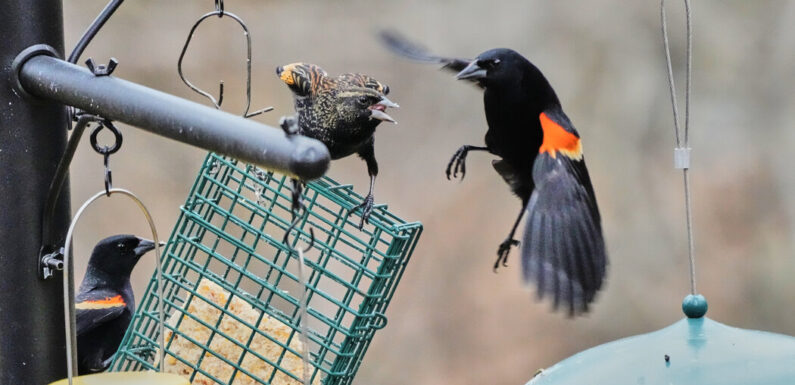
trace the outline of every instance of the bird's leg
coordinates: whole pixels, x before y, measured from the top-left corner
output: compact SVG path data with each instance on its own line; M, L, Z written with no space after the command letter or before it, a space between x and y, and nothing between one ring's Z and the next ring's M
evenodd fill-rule
M456 151L447 166L446 171L447 180L450 180L452 174L453 179L457 177L460 170L462 181L466 172L466 168L465 164L467 155L469 151L489 151L488 147L484 147L469 145L463 145Z
M103 361L102 360L101 369L97 371L103 371L108 369L112 363L114 358L115 358L116 353L114 353L107 359Z
M291 214L294 219L298 214L300 210L305 208L302 197L303 184L300 180L296 179L291 179L292 188L291 189Z
M360 150L358 154L367 164L368 175L370 176L370 182L368 195L364 199L362 203L352 209L348 214L349 215L360 208L362 209L361 221L358 227L361 231L365 223L369 223L369 218L373 208L374 202L374 197L373 195L375 180L378 173L378 165L374 153L374 141L371 140L371 142Z
M355 207L350 211L351 213L361 208L362 210L361 220L358 227L361 231L365 223L369 223L369 218L373 208L374 204L374 195L373 197L374 184L376 176L371 174L370 179L370 185L368 195L364 199L362 203Z
M303 183L297 179L291 179L292 188L291 191L291 212L293 221L300 211L304 206L302 196ZM282 116L279 123L280 126L288 137L298 133L298 122L296 116Z
M496 272L500 264L507 267L507 260L511 247L519 245L519 241L514 238L515 233L520 222L525 212L526 207L526 203L524 203L520 212L507 238L499 245L497 253L498 256L494 264L493 270Z

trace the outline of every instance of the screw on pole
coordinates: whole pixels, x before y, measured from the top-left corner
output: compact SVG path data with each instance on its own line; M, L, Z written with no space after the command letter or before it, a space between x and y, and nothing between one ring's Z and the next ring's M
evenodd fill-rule
M110 76L117 66L119 62L114 58L110 58L108 65L96 65L92 58L88 58L85 63L89 70L96 76Z

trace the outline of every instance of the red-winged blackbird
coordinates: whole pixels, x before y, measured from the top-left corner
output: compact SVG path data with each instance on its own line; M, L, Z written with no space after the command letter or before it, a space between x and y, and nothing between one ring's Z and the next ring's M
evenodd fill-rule
M276 73L294 94L298 133L322 141L328 148L332 159L339 159L357 153L366 163L370 180L369 191L362 204L352 210L363 209L359 229L368 221L374 203L373 192L375 180L378 173L378 166L374 153L374 135L376 127L383 121L397 123L394 119L384 112L387 107L399 107L385 97L389 92L389 87L366 75L358 74L344 74L335 78L328 76L326 72L316 65L304 63L293 63L288 65L277 67Z
M103 371L109 366L119 346L134 313L135 301L130 282L130 275L134 267L142 255L155 248L155 243L130 235L116 235L102 240L95 247L91 255L85 275L75 300L78 353L78 374L86 374Z
M522 271L525 282L535 281L539 298L550 295L555 309L562 303L568 308L570 315L586 312L597 291L601 288L606 271L607 259L601 226L601 221L592 186L585 164L579 135L563 110L555 92L540 70L517 52L504 48L488 50L473 60L438 57L395 33L385 32L381 36L386 46L399 54L415 60L442 64L444 68L458 72L456 78L472 81L483 89L486 118L489 128L485 136L486 146L463 145L453 156L446 169L447 177L464 177L466 157L469 151L486 151L502 158L492 161L493 166L522 202L522 208L507 238L499 246L494 269L506 264L511 246L520 244L513 236L526 211L528 216L522 239Z

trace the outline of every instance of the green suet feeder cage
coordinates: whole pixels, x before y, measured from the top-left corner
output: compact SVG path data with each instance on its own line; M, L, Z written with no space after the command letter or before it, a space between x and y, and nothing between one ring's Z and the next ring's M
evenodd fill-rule
M527 385L582 385L586 384L635 385L682 385L686 384L703 385L795 385L795 338L779 334L735 328L714 321L704 316L707 309L707 301L701 295L690 295L684 300L683 309L687 317L663 329L647 334L625 338L586 350L538 373Z
M292 221L290 180L225 157L208 154L169 240L163 262L164 300L166 305L165 372L177 373L189 378L193 384L300 384L304 376L301 358L307 353L310 363L307 374L313 384L350 384L376 331L386 325L385 312L422 231L420 222L406 222L389 212L386 206L377 205L363 231L357 228L359 212L348 213L363 200L349 185L339 185L327 177L308 183L303 195L306 208L285 244L283 238ZM111 367L111 371L152 370L157 355L157 283L153 277ZM299 256L295 248L313 246L303 252L306 288L308 347L300 343L301 315L299 303L304 287L299 278ZM314 241L310 241L310 227L314 234Z

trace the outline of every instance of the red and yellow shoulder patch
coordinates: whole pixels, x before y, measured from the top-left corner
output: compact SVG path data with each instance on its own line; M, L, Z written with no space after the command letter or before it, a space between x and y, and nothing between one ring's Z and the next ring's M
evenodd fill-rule
M105 297L104 299L96 300L88 300L75 304L75 309L88 310L103 309L127 306L121 295L117 295L113 297Z
M582 160L582 145L580 139L574 134L568 131L548 117L543 111L539 117L543 133L543 141L538 153L548 152L552 158L556 158L558 153L575 160Z

